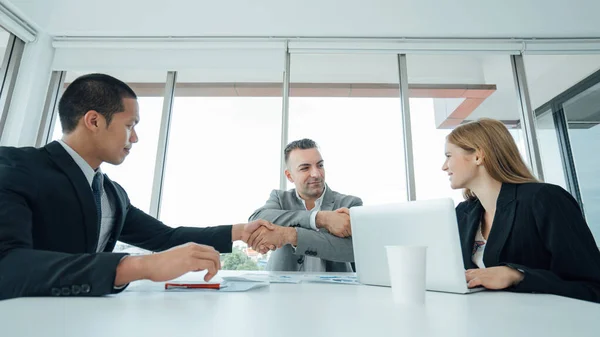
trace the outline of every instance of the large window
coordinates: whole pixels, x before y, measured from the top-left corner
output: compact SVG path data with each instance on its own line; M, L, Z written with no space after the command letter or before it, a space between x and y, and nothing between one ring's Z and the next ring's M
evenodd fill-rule
M417 199L429 199L445 197L452 197L456 204L464 200L461 190L452 190L446 173L441 170L445 158L444 153L445 139L454 127L463 123L483 117L498 119L505 123L516 141L522 156L526 157L520 122L520 112L509 57L505 55L468 56L456 55L433 56L429 55L408 55L407 60L411 116L411 125Z
M267 200L272 189L279 189L279 164L281 116L281 97L187 97L175 96L167 157L163 195L160 216L161 220L170 225L200 227L247 222L249 216Z
M25 43L0 27L0 112L0 138L1 138L7 118L13 91L18 73L20 62L23 52Z
M569 176L569 159L560 154L568 146L557 132L555 116L559 116L558 125L563 122L562 115L557 115L557 105L549 102L591 74L600 69L600 55L524 55L525 67L532 106L536 113L536 125L541 156L543 161L544 177L546 182L559 185L571 191L574 195L578 194L573 182ZM572 120L574 125L577 120Z
M558 135L556 131L552 110L546 110L538 115L536 121L536 129L538 138L538 142L542 161L545 182L555 184L567 189L567 185L561 159Z
M289 107L289 141L305 138L311 138L319 144L325 164L327 184L335 191L360 197L365 204L373 204L406 201L406 191L402 123L398 85L398 74L397 59L396 55L321 55L299 54L291 57L291 77Z
M587 222L597 241L600 240L600 186L597 177L599 162L595 146L600 140L600 55L588 54L590 55L540 55L526 56L525 61L531 96L532 105L536 111L538 131L546 181L565 187L578 201L583 210Z
M586 219L596 238L600 239L600 181L598 178L600 163L597 144L600 144L600 83L599 83L568 100L562 105L569 128L568 133L579 184L584 212Z
M7 31L0 27L0 57L2 57L1 61L0 62L4 60L5 52L7 49L11 34L7 32Z
M159 219L172 227L183 226L200 227L247 222L249 216L267 200L272 189L280 189L282 151L283 53L271 51L234 51L226 52L207 50L197 69L179 70L176 74L175 93L170 115L159 212ZM287 142L309 137L318 143L325 162L327 184L335 191L360 197L366 205L407 201L402 111L400 106L398 56L391 54L300 54L291 55L288 133ZM417 199L452 197L456 204L463 200L462 191L451 189L446 173L441 170L444 159L445 138L453 128L463 123L485 117L501 120L508 127L524 158L525 153L520 110L509 55L420 55L407 56L413 156ZM557 104L547 105L537 111L537 128L546 180L568 188L573 184L562 168L575 167L581 184L579 199L583 199L587 218L596 236L600 236L600 213L596 206L600 200L600 186L594 183L595 161L592 147L584 145L599 142L597 105L599 86L589 87ZM117 167L107 164L102 165L102 170L126 189L133 204L149 213L153 189L163 106L166 72L124 71L110 74L128 83L138 95L141 121L136 128L139 138L127 160ZM553 84L545 73L553 68L536 61L531 70L527 66L533 106L537 108L565 89L565 83ZM233 253L223 259L228 269L261 269L268 259L237 241ZM567 82L571 84L593 68L579 65ZM561 133L556 127L557 107L567 128ZM62 132L57 117L52 139L60 139ZM65 83L69 83L84 72L67 72ZM600 67L593 57L576 59ZM565 59L550 58L556 67ZM571 153L570 162L565 161L565 148ZM289 181L284 189L295 187ZM131 248L121 244L116 249Z
M161 205L159 216L162 221L171 226L183 226L202 227L247 222L250 215L258 208L263 206L273 189L279 189L281 137L283 53L276 53L265 51L250 51L242 53L233 53L226 57L218 57L208 53L197 69L178 72L170 126ZM235 242L234 253L224 257L223 266L228 269L260 269L265 266L268 257L257 253L241 242Z

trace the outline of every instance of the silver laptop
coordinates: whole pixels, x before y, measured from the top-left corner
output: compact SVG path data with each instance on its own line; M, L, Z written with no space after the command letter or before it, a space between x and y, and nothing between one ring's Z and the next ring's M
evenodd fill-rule
M465 280L463 260L453 199L440 199L371 206L355 207L350 209L351 225L355 260L357 271L357 277L360 283L369 285L390 286L390 281L386 253L384 246L389 245L416 245L427 246L426 290L456 293L468 293L483 290L484 288L469 289Z

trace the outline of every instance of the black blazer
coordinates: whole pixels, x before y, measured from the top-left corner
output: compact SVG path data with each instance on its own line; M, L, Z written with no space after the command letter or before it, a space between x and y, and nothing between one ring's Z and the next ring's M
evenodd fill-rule
M121 186L104 176L104 189L114 198L116 206L115 224L104 252L96 253L99 236L95 204L89 184L80 168L58 142L53 142L42 148L18 148L0 147L0 299L27 296L71 295L96 296L118 292L113 287L117 266L126 253L110 253L118 240L152 251L160 251L188 242L210 245L222 253L231 252L231 226L224 226L205 228L171 228L131 205L126 193Z
M517 285L508 289L515 292L548 293L596 302L600 302L600 252L578 205L572 196L559 186L542 183L510 184L504 183L501 188L491 231L488 238L483 260L486 267L505 265L524 271L524 279ZM466 269L477 268L471 259L475 235L484 209L478 200L469 200L459 204L456 209L464 263Z

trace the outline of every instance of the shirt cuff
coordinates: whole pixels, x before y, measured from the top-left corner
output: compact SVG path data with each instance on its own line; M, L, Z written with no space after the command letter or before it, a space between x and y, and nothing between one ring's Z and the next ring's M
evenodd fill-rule
M290 244L291 248L292 247L294 255L296 253L297 245L295 246ZM296 233L298 233L298 228L295 228Z
M121 290L125 288L130 284L128 282L127 284L120 286L113 286L113 290ZM121 263L123 259L131 255L127 254L127 255L123 256L119 262L120 263Z
M318 211L313 211L310 216L310 226L313 230L318 231L319 231L319 228L317 228L316 223L316 218Z

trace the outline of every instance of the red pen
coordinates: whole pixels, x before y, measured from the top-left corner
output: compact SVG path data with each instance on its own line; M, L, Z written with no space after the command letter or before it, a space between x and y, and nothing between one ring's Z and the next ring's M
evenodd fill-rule
M173 283L165 283L165 289L213 289L218 290L222 288L221 284L216 283L212 284L195 284Z

